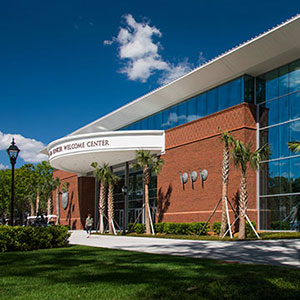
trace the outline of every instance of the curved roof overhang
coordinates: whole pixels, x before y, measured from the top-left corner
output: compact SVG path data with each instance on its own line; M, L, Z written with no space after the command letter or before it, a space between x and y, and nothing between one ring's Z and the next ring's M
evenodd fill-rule
M128 131L106 132L68 136L54 141L48 145L47 150L49 157L49 161L52 167L63 170L84 175L92 171L91 163L95 161L101 164L108 163L110 166L133 160L136 154L136 150L148 150L152 153L160 154L165 152L165 140L164 131L146 131Z
M103 131L108 131L117 130L166 108L233 79L245 74L256 76L292 61L300 58L300 15L297 16L266 32L248 41L210 61L178 79L143 96L83 127L70 134L75 135Z

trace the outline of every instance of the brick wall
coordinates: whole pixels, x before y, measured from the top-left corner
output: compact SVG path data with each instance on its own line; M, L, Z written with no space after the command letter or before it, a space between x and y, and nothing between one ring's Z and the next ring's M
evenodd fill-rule
M94 214L95 190L95 179L91 177L78 177L77 174L72 173L59 170L55 170L53 176L54 177L60 177L62 184L69 181L69 199L68 204L66 209L62 208L61 195L59 195L60 209L60 224L65 225L69 225L71 229L84 229L85 219L88 213ZM54 214L57 214L56 209L56 190L53 194L53 200Z
M164 160L164 165L161 172L158 177L158 220L168 222L187 222L206 221L221 197L222 189L222 180L221 173L223 153L223 145L220 141L220 130L231 130L233 135L237 138L247 142L251 142L254 150L256 146L256 133L255 106L244 103L239 105L166 131L166 152L162 157ZM248 174L248 190L249 194L248 209L248 214L251 219L256 221L257 217L256 196L256 172L249 169ZM235 168L231 163L230 168L228 199L234 204L236 203L239 190L240 178L240 169ZM202 186L198 177L193 189L189 178L184 190L182 186L179 173L197 171L199 176L199 169L206 169L208 172L208 177ZM221 221L221 203L220 205L211 222L217 221Z

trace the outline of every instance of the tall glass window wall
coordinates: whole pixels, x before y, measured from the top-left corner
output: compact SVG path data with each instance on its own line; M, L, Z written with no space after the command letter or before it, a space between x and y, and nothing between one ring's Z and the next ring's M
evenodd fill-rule
M144 223L144 211L143 207L144 201L143 176L142 170L135 170L130 164L129 171L128 201L128 217L127 224L136 222L139 223ZM120 228L123 228L125 200L122 192L122 188L125 184L125 166L117 166L113 168L114 173L120 177L120 179L115 187L114 192L114 217L116 222ZM152 220L154 220L154 211L156 210L157 198L157 178L153 173L149 187L149 200L150 204L152 213Z
M287 143L295 140L300 141L300 60L289 64L260 76L256 80L256 99L259 109L259 120L260 126L259 135L260 145L270 144L272 153L268 160L262 163L260 169L260 229L269 230L293 230L299 228L300 222L300 155L291 152L288 148Z
M247 75L245 75L218 87L208 91L190 99L170 107L160 112L143 119L121 129L122 130L166 130L208 115L236 105L243 102L253 102L254 82L253 78Z

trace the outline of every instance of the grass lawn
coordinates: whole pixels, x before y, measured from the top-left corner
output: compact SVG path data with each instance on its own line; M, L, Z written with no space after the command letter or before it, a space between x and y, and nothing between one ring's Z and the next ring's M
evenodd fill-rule
M270 299L299 299L300 291L300 270L291 268L270 266L230 263L220 261L151 254L78 246L71 246L66 248L41 250L28 252L9 252L0 254L0 299L37 299L41 300L96 299L129 299L133 300L158 299L182 300L187 299L261 299L265 300Z

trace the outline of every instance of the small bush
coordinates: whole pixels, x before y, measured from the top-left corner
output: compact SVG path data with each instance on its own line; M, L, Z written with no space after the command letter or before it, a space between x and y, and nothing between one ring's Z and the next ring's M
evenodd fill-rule
M290 223L287 221L279 222L281 221L274 221L272 222L271 223L271 229L274 230L290 230Z
M26 251L40 249L62 247L68 245L68 239L70 235L67 227L58 225L60 226L40 227L31 227L13 226L15 227L7 226L0 226L0 252L13 251Z
M214 222L212 225L212 231L218 235L220 234L221 228L221 222Z
M145 225L143 224L137 223L134 227L134 231L138 234L142 234L145 233Z
M188 235L192 234L199 235L202 230L202 229L205 224L204 222L186 223L179 223L167 222L165 223L158 223L154 224L154 227L155 233L177 235ZM129 232L135 232L139 234L145 232L145 225L143 224L136 224L133 229L133 224L129 224L128 226ZM209 226L206 226L205 230L203 230L202 234L205 235L209 230Z
M154 227L155 233L163 233L164 231L163 232L164 228L164 223L156 223L155 225L154 223Z
M249 223L249 222L246 221L246 237L256 237L256 236ZM256 229L256 223L255 221L251 221L252 224L255 229Z

